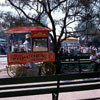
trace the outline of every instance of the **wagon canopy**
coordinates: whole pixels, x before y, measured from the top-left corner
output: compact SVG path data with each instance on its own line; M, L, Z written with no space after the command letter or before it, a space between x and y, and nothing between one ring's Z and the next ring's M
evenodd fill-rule
M29 33L33 31L50 31L51 29L43 27L37 26L34 26L30 27L18 27L12 28L5 30L4 29L4 33L12 34L13 33Z
M79 38L71 37L66 38L68 37L64 38L66 37L64 36L62 36L61 39L62 40L65 38L65 40L73 40L77 41L78 39ZM58 41L58 38L57 39Z
M66 40L79 40L77 38L73 37L70 37L66 38Z

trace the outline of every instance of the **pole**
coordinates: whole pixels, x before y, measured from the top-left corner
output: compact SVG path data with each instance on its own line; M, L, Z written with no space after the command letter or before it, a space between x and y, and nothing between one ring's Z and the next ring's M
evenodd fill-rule
M52 93L52 100L58 100L59 94L59 92L57 91L56 93ZM57 90L59 89L59 85L60 81L58 79L57 84Z

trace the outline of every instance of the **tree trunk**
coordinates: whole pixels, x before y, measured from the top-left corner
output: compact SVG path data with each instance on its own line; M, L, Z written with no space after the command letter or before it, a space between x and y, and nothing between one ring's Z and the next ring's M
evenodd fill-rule
M58 44L54 46L55 59L56 69L56 74L60 74L60 70L61 70L59 58L60 57L59 52L60 47L60 43L56 43Z

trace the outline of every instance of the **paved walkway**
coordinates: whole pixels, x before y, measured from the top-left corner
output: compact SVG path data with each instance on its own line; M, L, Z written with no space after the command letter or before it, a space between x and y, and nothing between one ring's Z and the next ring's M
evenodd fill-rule
M100 100L100 89L98 90L86 91L76 92L62 93L60 93L59 98L58 100L86 100L87 98L91 98L88 100ZM52 95L50 94L46 94L48 95L41 95L29 96L19 97L5 98L0 99L1 100L52 100Z

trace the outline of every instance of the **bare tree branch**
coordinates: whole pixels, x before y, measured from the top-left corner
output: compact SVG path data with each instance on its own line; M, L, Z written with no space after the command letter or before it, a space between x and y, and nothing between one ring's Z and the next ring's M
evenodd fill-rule
M15 5L14 4L11 0L8 0L10 4L19 10L29 19L33 21L34 21L42 26L46 27L45 24L44 26L42 22L41 24L41 22L36 20L36 19L33 18L28 16L25 12L24 10L23 10L19 7Z

